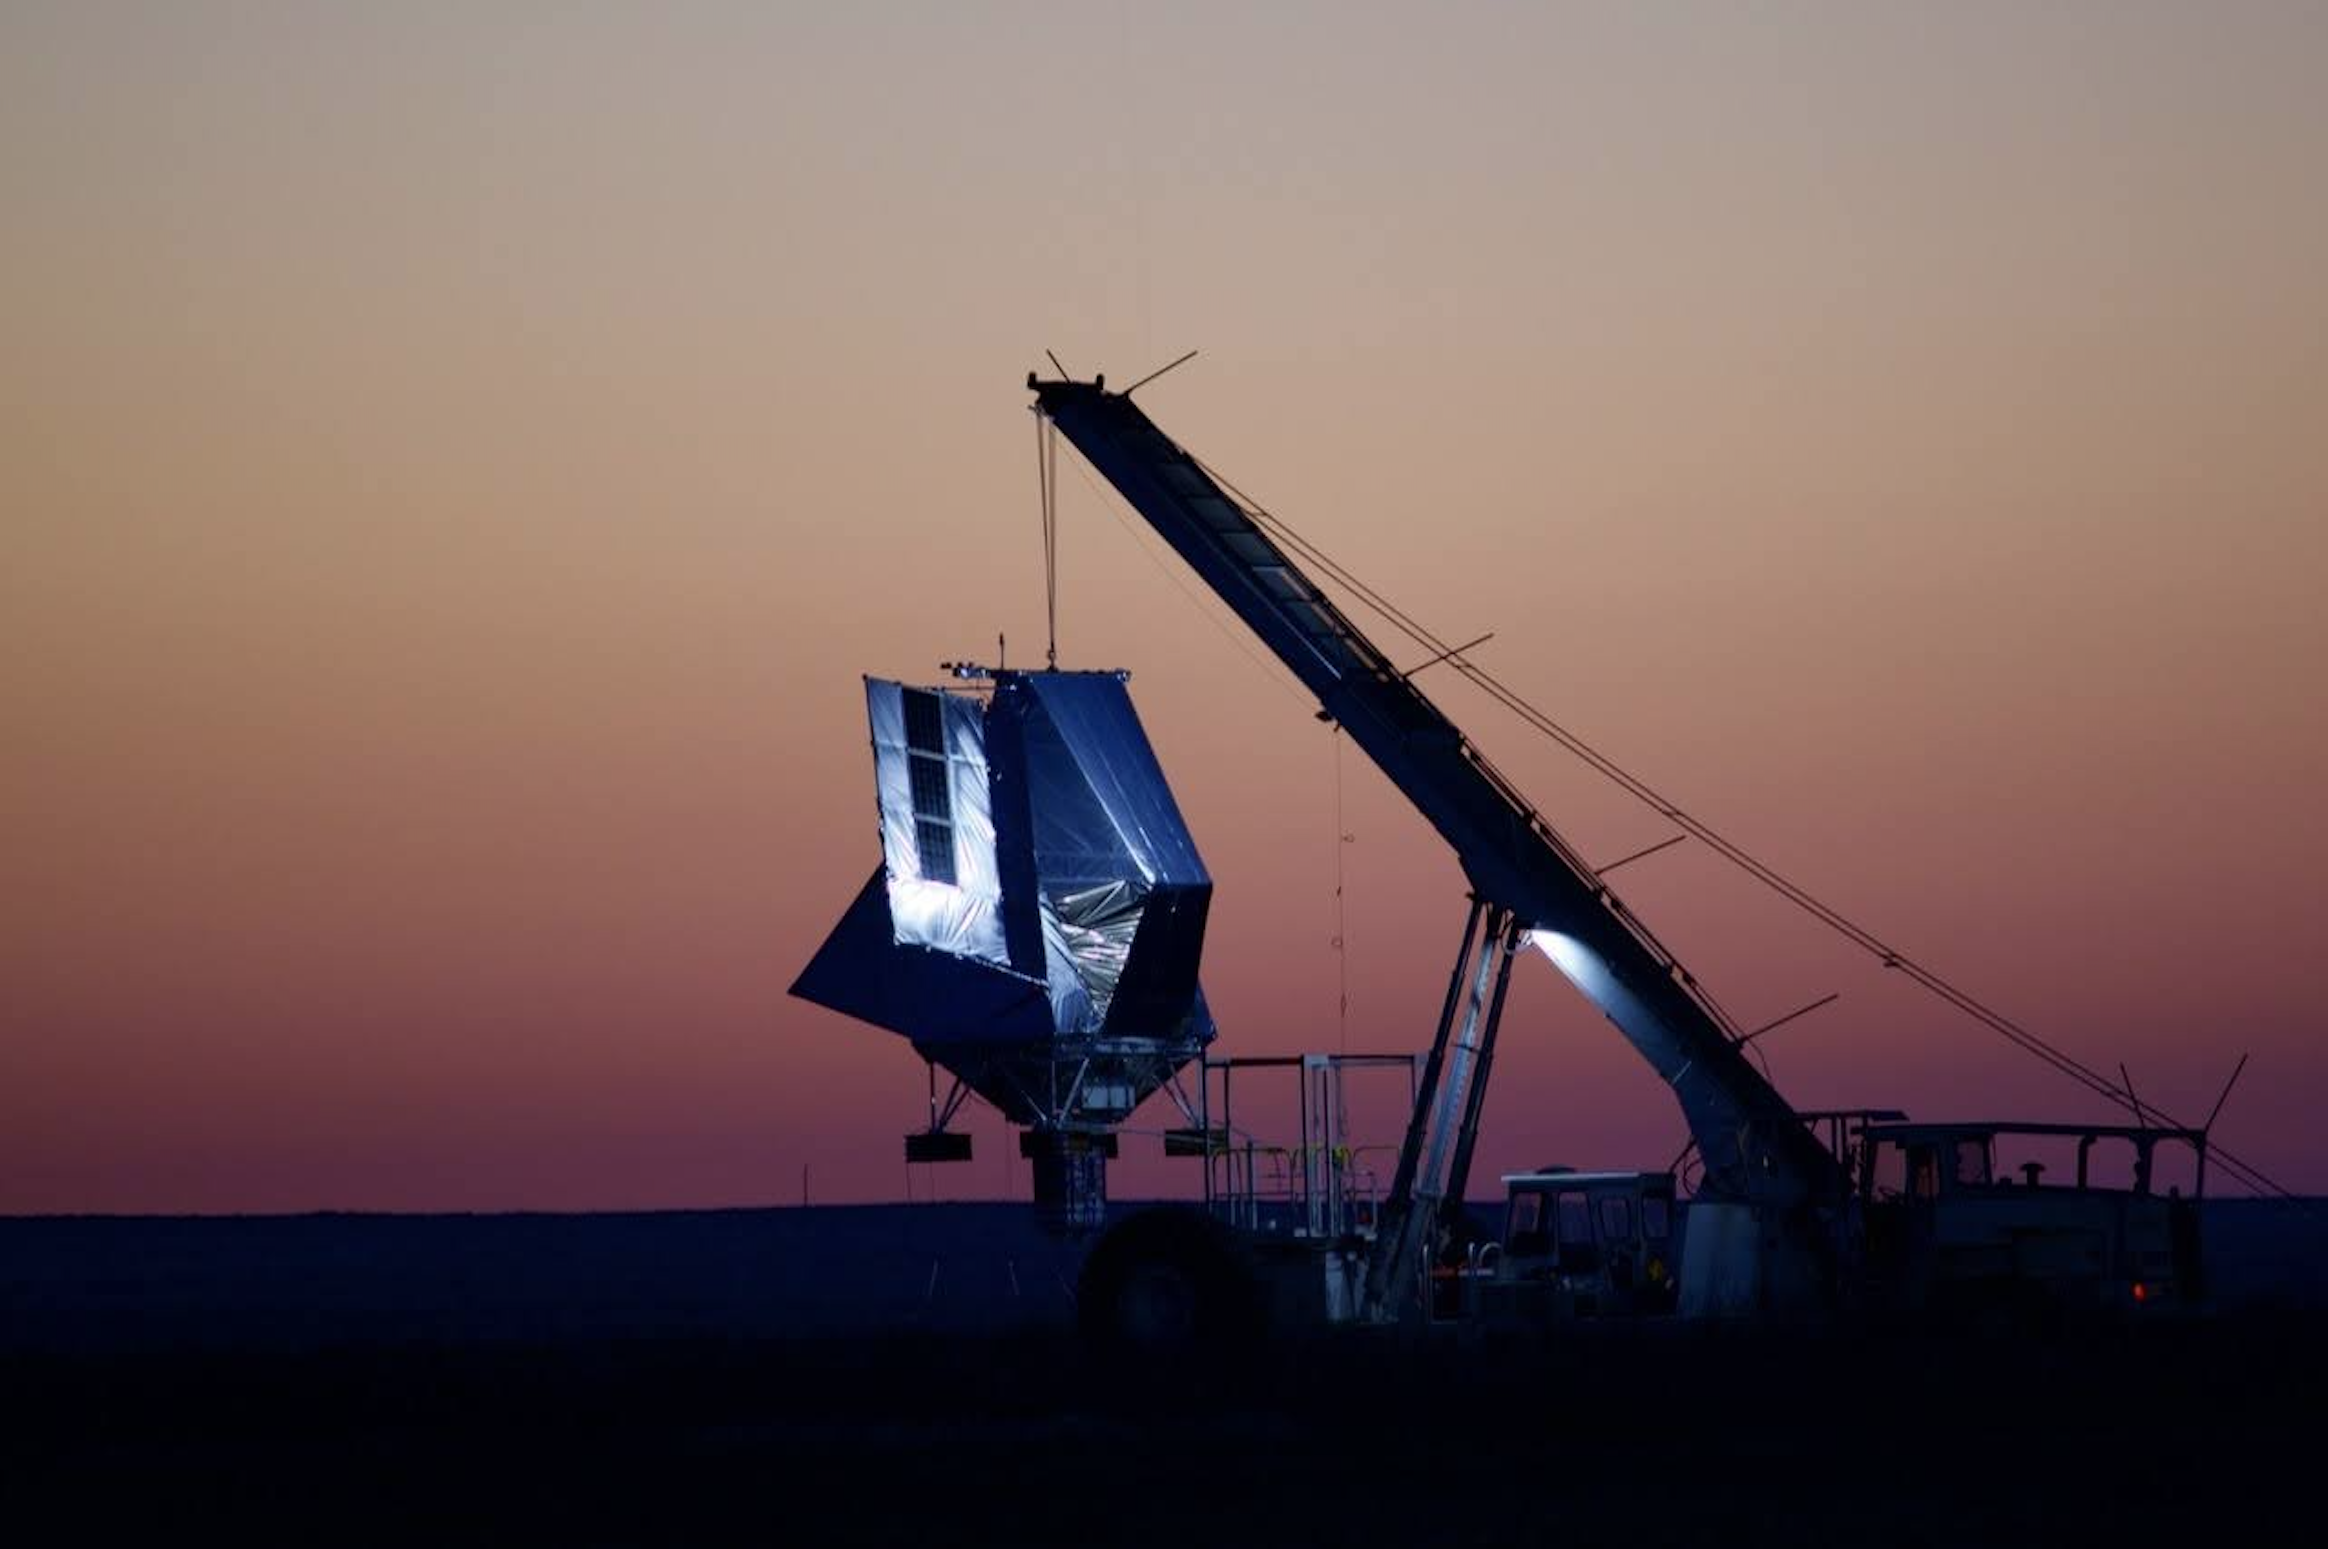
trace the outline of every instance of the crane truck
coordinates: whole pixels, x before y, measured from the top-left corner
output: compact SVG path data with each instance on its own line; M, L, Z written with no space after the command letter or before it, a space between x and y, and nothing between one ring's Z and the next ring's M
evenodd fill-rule
M2208 1147L2206 1130L2149 1122L2120 1125L1913 1124L1897 1109L1811 1114L1792 1107L1750 1056L1747 1042L1678 960L1436 704L1317 584L1289 536L1159 428L1125 390L1029 374L1035 408L1283 665L1456 855L1471 895L1445 1001L1413 1086L1413 1102L1387 1192L1354 1204L1341 1147L1303 1147L1302 1208L1275 1225L1212 1181L1223 1132L1205 1115L1185 1143L1207 1159L1207 1210L1163 1207L1127 1216L1098 1237L1084 1263L1078 1307L1087 1329L1106 1338L1173 1338L1288 1323L1392 1324L1437 1318L1529 1326L1648 1316L1813 1318L1854 1311L2038 1308L2144 1315L2200 1302L2197 1203ZM1501 1233L1464 1231L1463 1205L1514 958L1532 949L1547 957L1671 1088L1692 1141L1694 1184L1682 1209L1673 1172L1590 1173L1548 1168L1508 1177ZM1999 1141L2035 1134L2076 1146L2074 1181L1999 1170ZM2177 1145L2196 1154L2190 1196L2153 1188L2155 1156ZM2132 1186L2101 1187L2086 1158L2105 1143L2131 1150ZM1303 1079L1334 1072L1335 1056L1306 1056Z

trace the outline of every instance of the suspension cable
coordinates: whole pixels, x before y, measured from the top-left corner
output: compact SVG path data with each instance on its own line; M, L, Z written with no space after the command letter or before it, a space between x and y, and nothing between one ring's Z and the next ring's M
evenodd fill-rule
M1055 425L1048 416L1038 412L1035 416L1045 587L1047 636L1046 666L1053 671L1057 665L1057 457Z
M1183 448L1183 454L1239 502L1251 520L1306 560L1418 646L1445 654L1448 664L1527 725L1571 753L1621 789L1707 845L1715 853L1880 962L2078 1084L2145 1123L2162 1119L2167 1127L2188 1128L2155 1104L2140 1104L2106 1076L1892 946L1681 807L1467 658L1219 473ZM2253 1165L2209 1139L2206 1149L2235 1179L2256 1191L2294 1200L2297 1196Z

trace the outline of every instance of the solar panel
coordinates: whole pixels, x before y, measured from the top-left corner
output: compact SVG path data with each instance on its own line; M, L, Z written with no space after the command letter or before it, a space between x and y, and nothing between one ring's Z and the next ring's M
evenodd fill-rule
M952 885L957 884L953 831L950 824L918 818L915 824L916 841L922 877L927 881Z
M914 814L919 818L951 823L952 817L947 764L944 760L913 754L907 760Z
M913 751L941 756L945 753L943 703L938 694L927 690L905 689L901 695L905 722L907 746Z

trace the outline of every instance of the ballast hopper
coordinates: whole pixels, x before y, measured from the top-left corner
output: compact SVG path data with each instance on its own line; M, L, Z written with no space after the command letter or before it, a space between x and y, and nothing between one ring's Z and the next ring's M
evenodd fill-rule
M1215 1033L1197 978L1211 882L1118 673L956 669L958 684L941 690L867 679L883 862L791 989L793 994L905 1036L934 1070L930 1128L906 1138L908 1160L967 1160L970 1138L945 1127L965 1095L975 1093L1020 1127L1039 1212L1068 1231L1098 1227L1105 1209L1105 1161L1115 1150L1114 1128L1207 1045ZM935 1068L955 1078L945 1103L935 1099Z

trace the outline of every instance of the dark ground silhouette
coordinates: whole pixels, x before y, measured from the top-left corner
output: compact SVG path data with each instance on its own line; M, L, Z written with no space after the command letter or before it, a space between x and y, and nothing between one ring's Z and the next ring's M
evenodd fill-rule
M1351 1544L2148 1542L2313 1537L2315 1408L2328 1363L2318 1323L2317 1227L2290 1230L2234 1204L2209 1241L2233 1310L2205 1324L2003 1337L1893 1330L1814 1334L1669 1329L1467 1350L1377 1337L1280 1341L1217 1360L1100 1360L1063 1327L1072 1262L1007 1205L607 1216L0 1221L0 1490L11 1521L48 1529L18 1542L241 1535L322 1540Z

